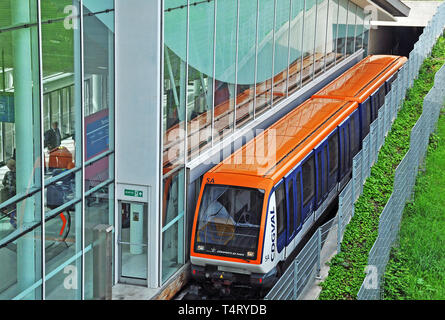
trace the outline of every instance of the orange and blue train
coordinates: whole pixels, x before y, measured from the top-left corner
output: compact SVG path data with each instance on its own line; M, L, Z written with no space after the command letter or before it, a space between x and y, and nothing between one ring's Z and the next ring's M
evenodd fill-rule
M229 292L233 286L247 286L261 288L271 287L282 272L284 262L294 251L306 233L320 218L327 207L335 201L352 176L352 158L362 149L362 142L369 132L371 123L377 118L379 109L383 106L385 97L403 64L408 60L404 57L387 55L371 55L362 60L217 165L204 175L193 222L190 254L192 277L198 281L224 292Z

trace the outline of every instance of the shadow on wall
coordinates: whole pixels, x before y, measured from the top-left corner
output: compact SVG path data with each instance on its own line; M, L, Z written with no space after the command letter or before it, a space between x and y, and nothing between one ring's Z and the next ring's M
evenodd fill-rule
M369 54L391 54L395 55L408 56L414 47L415 42L416 43L423 31L423 27L405 27L383 26L379 26L378 29L370 29Z

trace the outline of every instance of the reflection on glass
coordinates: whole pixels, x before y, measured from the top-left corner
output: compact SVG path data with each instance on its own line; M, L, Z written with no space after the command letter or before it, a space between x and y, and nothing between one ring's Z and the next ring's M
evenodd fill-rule
M95 266L94 261L100 261L108 263L105 250L101 250L98 246L105 246L104 239L99 239L100 234L95 230L101 225L114 226L114 200L111 195L113 194L112 184L101 188L85 198L85 246L88 251L85 256L85 299L96 299L101 297L95 296L101 291L97 288L105 285L99 281L104 281L106 277L102 277L97 274L106 271L104 270L99 270L100 266Z
M237 27L237 10L236 1L217 1L216 31L215 56L216 66L215 64L217 77L215 82L213 138L215 143L221 140L233 131L234 117L233 113L235 101L235 82Z
M348 0L339 0L338 18L337 31L337 35L336 50L337 56L336 63L344 59L345 55L346 45L347 20L348 10L347 12L348 4Z
M255 117L257 117L271 106L272 100L273 63L274 27L274 14L275 10L274 5L274 1L264 0L259 0L258 34L259 35L258 44L256 78L257 83L256 88L255 113Z
M354 51L358 51L359 50L363 47L363 38L364 26L363 28L364 20L364 10L361 8L357 6L357 15L356 28L355 47Z
M281 100L286 97L287 91L287 78L289 50L289 24L290 4L290 0L277 0L276 7L275 41L274 56L274 79L273 98L274 106Z
M173 267L175 272L184 261L183 257L184 253L183 232L184 227L183 220L184 214L185 178L184 169L164 177L163 184L163 198L162 231L164 240L162 246L163 274L169 274Z
M164 16L165 22L165 33L170 35L175 38L164 44L164 71L163 94L163 115L162 119L163 137L163 175L184 164L185 140L186 95L187 91L186 74L187 70L186 63L187 37L186 32L177 32L178 29L183 30L187 30L187 8L179 9L177 8L187 4L187 0L164 0L165 12ZM189 145L189 149L192 147L197 147ZM187 132L189 137L191 132Z
M297 90L301 85L301 58L303 42L303 31L304 9L304 1L292 0L291 28L290 31L290 55L289 62L290 60L289 73L289 83L288 81L289 92Z
M17 241L11 242L0 248L0 258L1 264L0 271L0 300L22 299L33 300L42 299L41 294L41 287L31 288L35 283L41 282L42 269L41 246L41 228L39 227L31 231L24 234ZM0 220L0 224L3 225L3 220Z
M256 47L257 17L257 1L247 0L239 0L239 27L238 44L237 76L236 111L236 127L239 128L253 119L254 113L255 76L256 55L257 53Z
M317 8L316 4L316 0L305 0L304 26L303 49L302 72L302 84L304 85L312 79L313 66L312 66L314 58L314 45L316 26L316 12Z
M326 70L334 66L337 55L336 52L337 35L338 19L338 0L329 0L329 6L327 22L326 47L326 55L325 60Z
M40 150L39 146L40 126L38 46L37 26L29 27L29 23L35 23L37 10L35 1L20 0L18 1L1 1L0 6L0 25L7 30L0 33L0 104L2 110L0 120L1 135L3 139L1 152L3 160L0 164L0 216L2 222L11 221L1 227L0 240L18 228L16 220L23 224L34 223L39 220L38 211L34 211L36 204L34 197L13 205L14 200L40 185ZM6 29L15 25L27 25L22 28L12 29Z
M81 300L81 258L77 258L62 268L59 268L47 276L45 280L45 284L46 300Z
M189 8L190 15L189 24L189 59L187 91L188 91L187 120L189 123L188 131L190 135L190 140L188 154L188 159L192 159L211 146L212 138L212 124L214 120L213 113L214 85L214 80L213 76L214 70L214 26L215 19L214 12L214 1L210 2L200 3ZM210 27L204 29L202 25Z
M328 4L329 0L317 0L317 19L316 24L315 47L313 61L314 76L318 75L324 71L326 40L327 20L328 14Z
M163 283L181 267L184 263L184 240L183 236L184 224L184 217L182 216L179 220L166 230L162 234L163 249L162 260L162 281Z
M44 96L43 100L44 118L45 179L51 179L75 167L76 163L80 164L80 150L76 150L76 144L80 143L80 119L76 118L80 115L80 34L78 29L72 27L67 28L62 18L50 24L42 24L42 60ZM65 197L74 197L70 193L74 193L74 174L65 178L63 184L59 183L48 188L46 196L53 197L46 199L48 210L56 207L55 201L61 204L66 201ZM65 8L68 4L79 10L77 1L71 1L41 0L42 19L46 20L66 17ZM55 188L60 193L56 195Z
M355 38L356 16L357 6L349 0L348 5L348 24L347 28L346 47L346 56L350 55L354 52Z

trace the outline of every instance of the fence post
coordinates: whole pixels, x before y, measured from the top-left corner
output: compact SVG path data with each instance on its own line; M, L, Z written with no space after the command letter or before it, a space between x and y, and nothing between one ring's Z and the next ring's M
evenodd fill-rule
M341 252L341 237L342 219L342 213L341 202L342 202L339 198L339 204L338 219L337 236L337 254Z
M298 266L299 262L298 260L294 260L294 275L293 279L294 283L293 296L293 300L297 300L298 282Z
M318 245L317 251L318 249L318 257L317 270L317 274L316 279L320 279L321 265L321 248L322 250L321 241L322 243L321 234L321 228L318 228L317 233L318 233L317 237L318 239L317 247Z

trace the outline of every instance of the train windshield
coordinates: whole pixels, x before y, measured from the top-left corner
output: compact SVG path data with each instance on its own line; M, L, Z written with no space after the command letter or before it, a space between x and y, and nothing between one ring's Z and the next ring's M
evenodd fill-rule
M256 255L260 228L262 210L264 198L264 190L234 186L212 185L206 185L204 191L200 205L196 234L195 248L195 252L249 259L256 259Z

